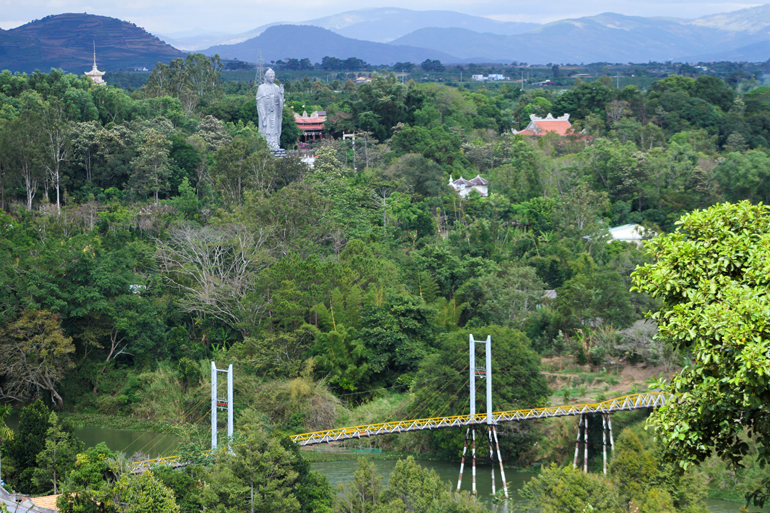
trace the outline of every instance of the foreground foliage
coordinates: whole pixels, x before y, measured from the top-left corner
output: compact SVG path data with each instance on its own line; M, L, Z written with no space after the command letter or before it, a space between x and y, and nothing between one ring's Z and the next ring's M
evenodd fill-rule
M770 360L767 353L768 338L767 315L768 266L766 257L769 245L770 209L764 205L753 205L746 201L736 204L724 204L684 216L676 233L655 239L649 249L657 261L635 271L634 279L639 289L663 300L663 307L652 316L658 322L661 336L678 349L692 354L692 361L664 387L677 395L677 400L660 409L651 421L665 444L668 457L685 468L708 457L713 452L737 465L748 454L749 446L741 435L745 432L758 443L757 462L764 467L770 456L770 433L766 406L770 398L767 376L770 372ZM757 490L755 502L763 504L767 494Z

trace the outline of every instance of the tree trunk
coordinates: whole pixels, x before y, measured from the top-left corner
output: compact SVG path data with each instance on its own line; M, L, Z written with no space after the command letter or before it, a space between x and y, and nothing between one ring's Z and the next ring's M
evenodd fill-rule
M60 202L60 165L58 160L55 165L54 180L55 178L56 195L57 215L61 215Z

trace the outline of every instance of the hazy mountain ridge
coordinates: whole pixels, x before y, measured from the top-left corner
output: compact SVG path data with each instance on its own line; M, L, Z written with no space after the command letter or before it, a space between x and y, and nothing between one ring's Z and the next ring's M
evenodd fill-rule
M612 13L558 21L542 25L510 23L448 11L418 11L394 8L385 8L350 11L310 21L317 26L266 24L241 34L228 35L200 30L179 34L178 40L168 37L185 50L200 51L196 45L204 41L219 42L202 53L255 62L260 48L266 61L288 58L306 58L319 63L325 55L340 58L356 57L373 64L389 64L400 61L422 62L426 59L438 59L444 62L527 62L531 63L636 62L675 60L692 62L722 60L766 61L770 56L770 4L757 7L690 20L625 16ZM157 62L167 62L185 54L134 24L103 16L71 13L49 16L10 30L0 30L0 68L15 71L45 70L55 67L78 73L90 69L94 40L97 44L97 60L100 68L112 70L140 67L152 68ZM379 42L401 34L389 43Z
M595 16L557 21L539 27L525 34L506 36L455 29L422 29L397 39L392 43L439 49L463 59L475 58L479 59L527 62L531 63L630 62L662 61L687 59L693 56L701 56L700 60L735 49L753 46L770 38L759 32L751 34L698 25L691 22L659 18L632 17L611 13L605 13ZM759 60L766 60L769 55Z
M502 35L520 34L536 28L539 24L531 23L503 22L488 18L441 10L417 11L398 8L375 8L355 11L350 11L331 16L307 21L301 24L317 26L331 30L346 37L377 42L391 42L411 32L424 28L461 28L478 32L486 32Z
M134 67L154 67L158 61L167 62L184 54L141 28L118 19L95 15L70 13L51 16L0 33L0 69L30 72L36 69L44 71L54 67L77 73L89 70L93 62L93 46L96 42L97 60L100 68L113 70Z
M749 8L743 9L736 11L702 17L692 21L690 23L697 26L716 28L727 31L736 32L743 32L751 34L761 33L770 36L770 4Z
M235 58L246 61L256 62L260 50L265 61L278 60L286 58L308 58L313 62L320 62L326 56L344 59L351 57L356 57L372 64L389 64L401 61L421 62L427 59L438 59L444 62L456 62L457 58L440 50L420 48L404 45L397 45L358 40L342 36L324 28L304 25L281 25L267 28L262 34L245 42L232 45L214 46L202 52L207 55L219 54L223 58Z
M488 32L503 35L520 34L539 26L534 23L503 22L483 17L463 14L451 11L420 11L398 8L372 8L345 12L325 17L296 22L276 22L263 25L249 31L238 34L219 35L215 37L205 33L179 36L172 34L158 36L168 43L187 51L199 50L215 46L236 44L261 35L268 27L280 25L309 25L324 28L345 37L367 41L387 43L418 29L433 27L457 27L480 32Z

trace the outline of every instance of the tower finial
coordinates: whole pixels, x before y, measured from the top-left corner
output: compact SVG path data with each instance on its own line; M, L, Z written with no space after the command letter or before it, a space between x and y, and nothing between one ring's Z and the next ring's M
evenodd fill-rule
M96 68L96 64L95 47L95 40L93 40L93 45L94 63L94 68Z

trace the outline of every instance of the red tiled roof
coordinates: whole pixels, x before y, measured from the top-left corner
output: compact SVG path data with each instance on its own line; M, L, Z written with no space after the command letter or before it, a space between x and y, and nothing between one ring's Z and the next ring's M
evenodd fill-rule
M46 509L58 511L56 504L57 499L62 494L53 495L40 497L35 497L30 499L37 507L46 508Z
M569 118L569 113L555 119L550 113L544 118L540 118L534 115L530 116L531 121L525 129L521 131L513 131L514 135L541 136L552 132L562 136L567 136L572 127Z
M303 124L298 124L298 128L304 131L324 130L324 125L322 124L315 125Z
M537 125L538 131L546 132L556 132L558 135L563 136L567 135L567 133L571 128L571 123L568 121L552 121L533 121L533 123Z
M295 117L295 121L298 125L309 124L316 124L321 123L321 124L325 122L325 119L317 118L313 118Z

